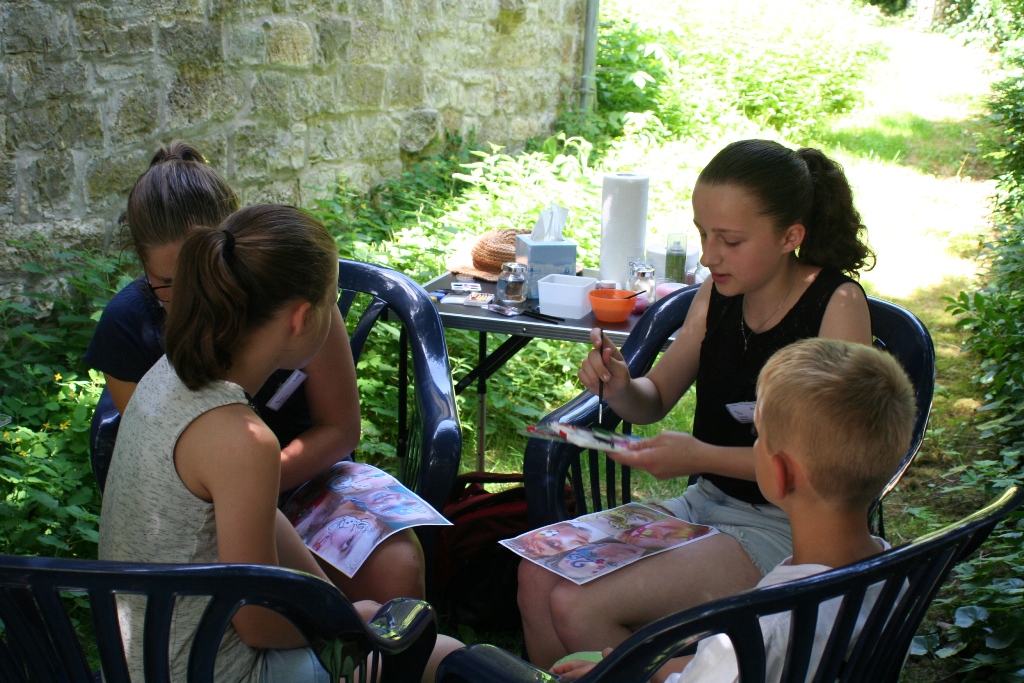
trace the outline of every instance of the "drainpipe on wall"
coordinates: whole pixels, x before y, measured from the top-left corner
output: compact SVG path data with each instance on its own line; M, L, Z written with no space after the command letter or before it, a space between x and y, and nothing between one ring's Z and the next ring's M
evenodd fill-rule
M596 63L597 29L599 9L599 0L587 0L586 11L580 102L580 108L585 111L593 109L596 101L596 82L595 77Z

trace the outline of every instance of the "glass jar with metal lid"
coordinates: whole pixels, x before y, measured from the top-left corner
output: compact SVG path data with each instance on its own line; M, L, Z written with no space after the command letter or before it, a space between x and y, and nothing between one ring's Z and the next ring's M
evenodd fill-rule
M527 286L526 288L527 269L525 264L514 262L507 262L502 265L502 270L497 281L496 298L501 303L520 303L526 301Z
M655 290L656 286L655 271L652 264L642 261L630 261L630 275L627 281L627 289L633 291L643 291L649 302L653 303L655 299Z

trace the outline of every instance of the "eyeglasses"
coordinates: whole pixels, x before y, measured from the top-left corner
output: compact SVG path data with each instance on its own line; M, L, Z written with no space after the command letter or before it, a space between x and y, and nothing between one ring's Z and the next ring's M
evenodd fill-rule
M157 300L163 303L167 303L171 302L171 293L168 291L160 291L172 289L173 285L166 285L152 286L147 273L145 277L147 285Z

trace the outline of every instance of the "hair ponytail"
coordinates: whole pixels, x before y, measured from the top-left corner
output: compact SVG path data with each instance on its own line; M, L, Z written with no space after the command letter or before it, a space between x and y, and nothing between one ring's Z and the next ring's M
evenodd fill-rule
M854 204L852 190L841 166L819 150L811 148L801 148L795 153L807 165L813 188L813 202L805 218L806 233L798 253L800 260L814 265L829 266L851 274L874 267L875 255L860 236L867 230Z
M709 185L735 184L752 193L761 205L761 214L772 219L777 229L782 230L796 223L804 225L806 234L796 256L802 261L814 265L834 268L853 275L870 263L873 268L874 255L860 237L865 228L853 203L852 191L840 165L818 150L805 147L795 152L774 141L751 139L731 143L721 150L701 172L697 182Z
M334 276L338 250L329 233L316 219L296 208L277 205L257 205L235 212L217 229L196 229L185 241L178 257L174 278L175 297L165 325L165 349L169 360L184 384L193 391L222 376L231 368L234 356L250 333L265 324L288 303L301 299L320 306Z
M216 227L238 208L238 199L226 180L211 166L196 148L182 141L173 141L168 146L159 148L153 156L147 170L138 178L129 195L127 207L119 220L126 223L135 249L140 259L144 261L149 247L178 242L184 239L192 228L198 226Z

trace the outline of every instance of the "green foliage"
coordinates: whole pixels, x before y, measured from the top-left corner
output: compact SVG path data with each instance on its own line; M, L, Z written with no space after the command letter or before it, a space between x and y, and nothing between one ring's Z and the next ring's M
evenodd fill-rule
M857 86L870 62L880 56L878 45L866 39L849 22L853 14L849 7L809 4L786 10L777 3L743 2L702 15L701 9L680 3L674 16L635 17L635 6L620 8L613 2L600 26L596 77L598 106L595 112L564 111L558 123L569 136L583 136L594 142L639 133L660 141L686 138L713 139L746 121L792 136L809 135L833 116L850 111L861 99ZM766 32L765 25L784 27ZM781 22L777 16L790 11Z
M1001 50L1012 41L1019 39L1024 31L1024 2L1020 0L953 0L943 7L942 20L946 27L947 32L981 41L993 51Z
M56 294L34 294L34 300L45 304L43 312L14 297L0 301L0 411L12 415L12 423L0 431L0 552L25 555L95 557L98 525L99 497L91 471L88 444L91 416L103 387L102 375L83 368L81 360L101 310L122 281L118 260L92 252L47 253L42 244L18 246L33 249L46 263L26 263L22 267L43 282L59 285Z
M1021 145L1024 133L1024 54L1013 45L1004 45L1004 62L1011 67L1007 77L994 87L993 113L1007 140L997 160L1002 172L998 185L995 239L986 245L983 256L987 267L986 287L974 293L961 292L948 306L958 319L957 324L970 333L965 348L982 358L976 379L986 388L986 403L979 411L985 416L979 427L983 438L994 440L1000 448L999 459L978 461L956 468L946 475L959 477L959 483L946 489L951 493L967 488L983 488L993 492L1024 483L1020 457L1024 451L1024 245L1024 150ZM1024 532L1024 512L1017 511L992 535L983 553L958 567L958 594L940 603L955 610L955 623L944 634L927 634L919 643L921 651L931 651L940 658L957 654L965 663L961 670L968 672L968 680L1023 681L1024 677L1024 573L1024 550L1020 541ZM1024 13L1024 2L984 3L1007 13L999 27L990 27L992 39L1005 29L1018 36ZM982 3L970 3L973 12L981 11ZM968 8L968 3L956 3L958 9Z

